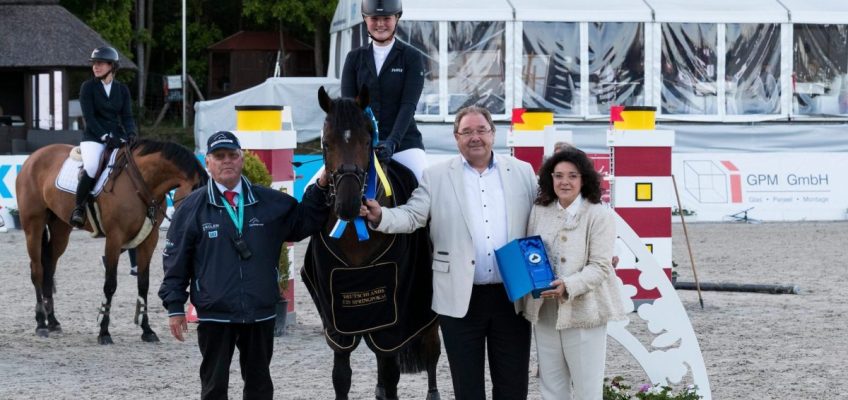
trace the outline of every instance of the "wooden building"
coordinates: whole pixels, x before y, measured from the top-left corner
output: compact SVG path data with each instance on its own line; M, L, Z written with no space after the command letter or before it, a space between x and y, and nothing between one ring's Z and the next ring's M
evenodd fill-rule
M90 76L90 65L88 58L94 48L109 45L101 36L64 8L59 5L59 0L0 0L0 155L14 152L18 153L30 151L53 139L59 142L79 141L79 132L73 128L82 129L82 124L74 124L73 117L79 114L78 103L68 100L77 97L81 77ZM136 69L136 65L121 53L121 69Z
M283 47L284 61L281 66L280 76L293 77L315 76L314 57L314 48L285 34L281 38L279 32L262 32L240 31L208 47L209 53L209 74L207 82L207 94L210 99L219 98L257 85L274 76L275 67L279 50Z

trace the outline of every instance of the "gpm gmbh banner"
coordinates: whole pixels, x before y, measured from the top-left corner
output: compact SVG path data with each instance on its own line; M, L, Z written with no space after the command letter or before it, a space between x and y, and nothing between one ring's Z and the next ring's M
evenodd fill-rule
M732 220L734 215L746 214L748 218L769 221L798 220L844 220L848 211L848 171L844 167L848 162L848 154L835 153L684 153L673 155L673 168L684 209L696 211L696 219L703 221Z

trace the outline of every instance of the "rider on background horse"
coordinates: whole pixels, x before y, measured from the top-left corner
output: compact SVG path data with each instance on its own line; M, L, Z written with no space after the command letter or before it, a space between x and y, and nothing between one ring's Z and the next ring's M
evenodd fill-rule
M85 173L81 174L76 192L76 206L70 218L70 224L77 228L82 228L85 223L85 205L88 200L95 181L102 154L106 146L116 148L136 135L136 125L131 112L131 99L128 87L114 78L119 68L119 54L113 47L100 47L94 49L89 59L92 64L93 78L84 82L80 90L79 99L85 123L85 128L80 148Z

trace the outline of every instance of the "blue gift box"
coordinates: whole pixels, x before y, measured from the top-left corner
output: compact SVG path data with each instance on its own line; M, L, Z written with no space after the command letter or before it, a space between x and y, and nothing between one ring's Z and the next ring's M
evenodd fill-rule
M550 283L556 278L546 252L541 236L532 236L513 240L495 251L500 273L505 285L509 299L514 302L529 293L535 298L539 298L541 292L551 289Z

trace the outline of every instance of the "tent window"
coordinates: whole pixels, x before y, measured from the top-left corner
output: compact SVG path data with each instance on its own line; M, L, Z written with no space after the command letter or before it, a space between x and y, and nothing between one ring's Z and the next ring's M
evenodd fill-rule
M523 24L522 81L524 85L522 103L524 107L537 107L553 109L556 116L578 114L580 110L580 64L579 55L580 51L579 24L560 22L526 22Z
M793 45L794 50L793 101L794 112L798 114L848 114L848 25L810 25L800 24L794 26Z
M361 22L351 27L350 40L350 46L351 50L360 48L360 47L368 45L368 30L365 26L365 22Z
M666 114L716 114L718 109L717 90L717 24L679 23L664 23L662 27L662 44L661 67L662 82L661 97L661 113Z
M356 49L362 46L362 41L361 36L363 25L361 22L360 24L354 25L351 29L351 34L350 38L351 42L350 50Z
M776 24L726 24L726 111L727 115L750 114L776 114L781 112L780 101L780 26Z
M644 44L643 23L589 23L589 50L589 115L609 114L610 105L644 105Z
M424 65L424 87L416 110L416 114L431 115L439 115L439 26L437 22L421 21L405 21L397 26L397 38L421 53Z
M351 34L351 50L356 49L365 45L369 44L369 39L367 29L364 23L360 23L353 26Z
M463 107L474 104L488 108L492 114L505 114L505 21L490 21L478 22L458 21L449 23L448 52L448 113L454 114Z
M341 72L342 64L346 57L342 53L341 47L342 41L342 36L341 31L335 34L336 38L335 43L335 50L334 48L335 56L334 70L335 72L334 77L341 77Z

